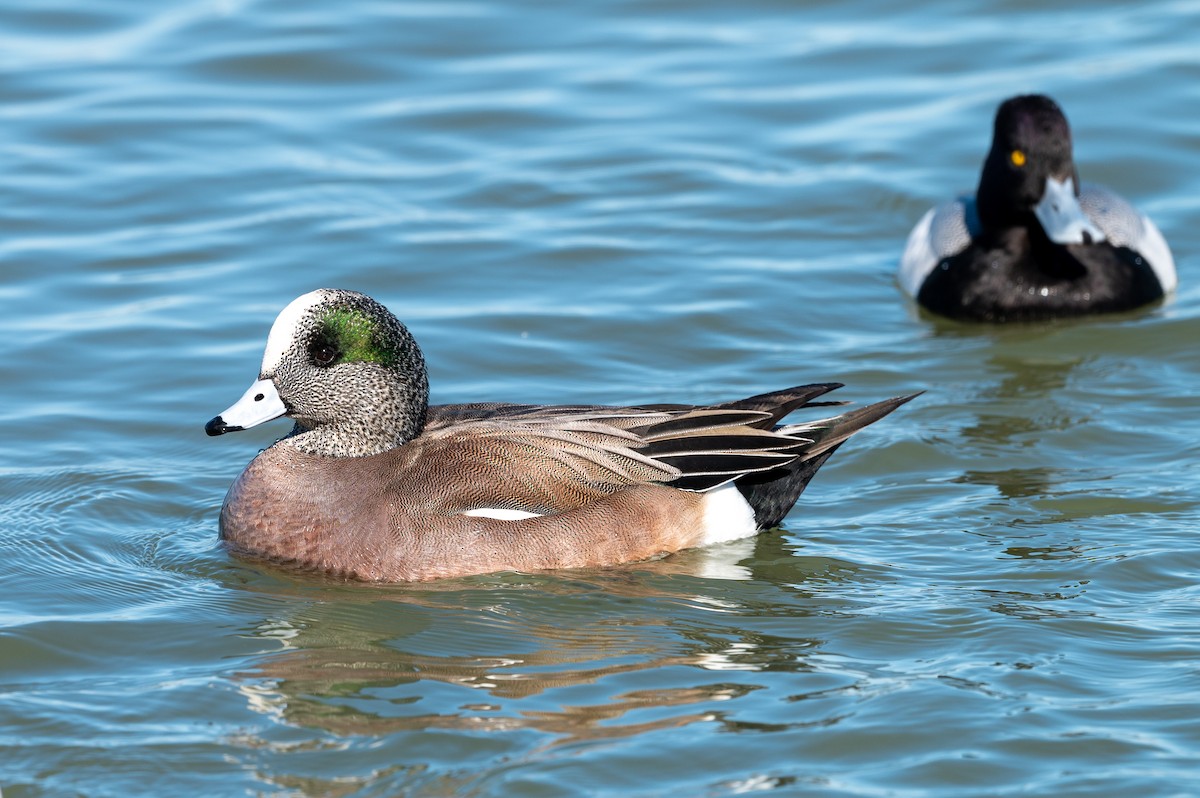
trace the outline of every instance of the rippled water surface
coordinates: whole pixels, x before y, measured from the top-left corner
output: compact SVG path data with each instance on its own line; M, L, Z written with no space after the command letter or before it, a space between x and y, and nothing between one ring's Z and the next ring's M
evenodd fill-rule
M10 0L0 11L0 474L0 789L5 797L168 795L396 796L523 795L1171 796L1193 794L1200 771L1200 421L1199 417L1200 5L1192 0L1127 3L719 3L636 0L603 3L167 2ZM810 381L841 381L855 403L926 389L923 397L853 439L822 471L780 531L732 545L609 570L490 576L414 586L361 586L302 576L232 559L217 543L216 512L232 478L285 424L209 440L201 429L253 380L271 319L295 295L325 285L372 293L411 327L429 358L435 401L708 402ZM907 232L927 206L975 184L998 101L1024 90L1053 94L1071 118L1082 176L1115 187L1155 218L1175 251L1182 288L1166 305L1119 317L1002 329L954 325L914 311L892 277Z

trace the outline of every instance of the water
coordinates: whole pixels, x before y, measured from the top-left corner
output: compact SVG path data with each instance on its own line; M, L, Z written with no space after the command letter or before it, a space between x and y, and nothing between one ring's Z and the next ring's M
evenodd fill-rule
M0 362L0 784L4 797L166 795L530 795L1163 796L1191 794L1200 771L1199 460L1199 136L1198 2L1028 4L700 2L521 3L15 2L0 11L0 326L7 354ZM370 292L411 325L430 362L435 401L647 402L719 400L804 382L838 380L856 403L923 389L927 394L855 438L822 470L780 534L605 571L497 575L418 586L349 585L241 563L216 544L216 511L230 481L282 424L212 441L201 428L253 380L270 320L293 296L324 284ZM975 183L999 100L1031 89L1056 96L1072 120L1083 177L1112 185L1153 216L1176 252L1182 290L1167 305L1115 318L1007 329L956 326L914 312L894 285L893 270L909 228L929 205Z

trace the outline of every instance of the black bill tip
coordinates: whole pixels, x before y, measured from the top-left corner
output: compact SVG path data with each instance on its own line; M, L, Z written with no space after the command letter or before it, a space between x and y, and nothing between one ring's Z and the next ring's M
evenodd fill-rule
M228 425L221 416L217 416L209 421L205 426L205 432L210 436L218 436L228 432L242 431L244 427L233 425Z

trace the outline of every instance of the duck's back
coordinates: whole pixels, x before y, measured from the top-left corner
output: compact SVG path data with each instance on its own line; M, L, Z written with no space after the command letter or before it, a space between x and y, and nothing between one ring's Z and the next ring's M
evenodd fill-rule
M1145 261L1155 275L1163 295L1171 292L1177 287L1177 274L1172 254L1161 232L1148 216L1140 212L1122 196L1102 185L1085 182L1081 184L1080 204L1086 214L1104 233L1108 243L1114 247L1128 249Z

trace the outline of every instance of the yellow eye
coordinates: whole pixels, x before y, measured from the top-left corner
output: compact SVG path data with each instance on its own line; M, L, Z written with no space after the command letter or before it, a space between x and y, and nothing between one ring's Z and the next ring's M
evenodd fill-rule
M1010 155L1011 162L1018 167L1022 167L1026 162L1026 156L1022 150L1013 150Z

